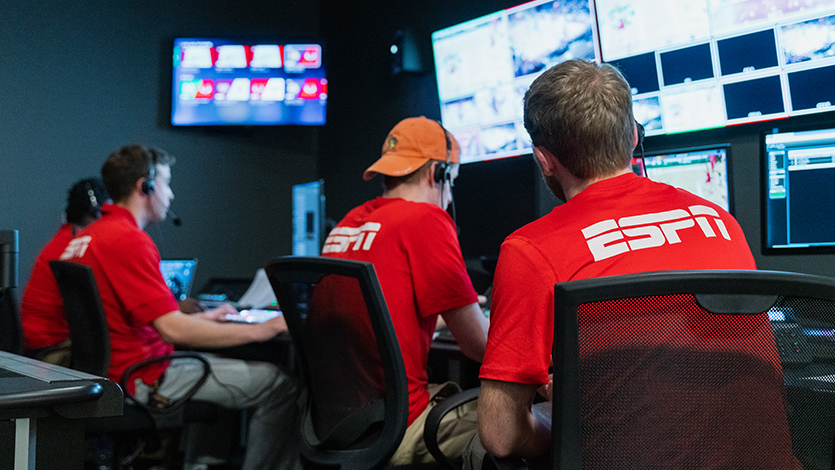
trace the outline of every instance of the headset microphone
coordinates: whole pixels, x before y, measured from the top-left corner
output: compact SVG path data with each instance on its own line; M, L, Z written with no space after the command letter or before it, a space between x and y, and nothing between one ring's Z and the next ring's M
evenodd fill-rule
M182 224L182 220L168 207L167 211L170 216L172 221L175 226L181 226Z

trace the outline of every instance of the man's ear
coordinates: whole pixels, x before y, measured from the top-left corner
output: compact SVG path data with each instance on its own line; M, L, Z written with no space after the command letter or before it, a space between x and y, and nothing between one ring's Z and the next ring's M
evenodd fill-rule
M543 174L549 176L553 175L555 171L556 157L548 150L538 146L533 147L533 152L537 162Z
M437 183L434 178L435 173L437 166L441 163L438 161L433 159L430 164L429 171L427 171L424 177L428 183L430 188L433 188Z
M143 177L137 180L134 185L134 193L139 193L139 194L144 196L145 194L142 190L143 183L147 181L147 178Z

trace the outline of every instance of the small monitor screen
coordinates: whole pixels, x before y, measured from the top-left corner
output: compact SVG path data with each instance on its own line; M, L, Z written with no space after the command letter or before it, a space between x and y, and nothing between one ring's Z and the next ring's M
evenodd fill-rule
M693 131L835 110L835 38L835 0L808 0L798 1L776 0L593 0L601 60L619 68L632 86L635 118L645 126L647 136Z
M763 225L764 238L763 249L765 253L835 252L835 213L832 209L835 204L835 188L832 184L835 179L835 129L804 130L791 132L775 129L762 137L765 159L764 175L766 179L763 185L764 196Z
M160 270L165 281L175 298L180 301L188 299L192 287L197 263L197 259L184 259L180 260L160 260Z
M456 137L462 147L461 162L465 163L530 153L531 143L522 123L522 99L530 84L543 71L560 62L574 58L596 60L592 26L593 21L588 0L536 0L435 32L432 39L442 120L443 125Z
M294 185L292 191L292 201L293 235L292 248L294 256L320 256L324 233L324 225L325 221L324 210L325 199L324 195L323 180Z
M179 38L174 41L173 57L172 124L176 126L211 125L324 125L327 97L327 84L321 44L308 42L291 43L274 41L237 41L222 39Z
M727 211L731 212L731 194L729 180L729 145L725 144L719 146L704 147L688 149L670 150L662 153L648 152L644 158L645 175L652 180L669 184L688 191L703 198L715 203Z

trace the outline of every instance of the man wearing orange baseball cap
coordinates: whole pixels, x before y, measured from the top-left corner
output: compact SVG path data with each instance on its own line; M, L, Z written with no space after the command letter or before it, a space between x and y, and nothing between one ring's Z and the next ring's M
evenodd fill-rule
M402 442L391 461L394 465L433 462L422 439L425 417L437 401L461 389L455 384L430 385L428 381L427 358L438 316L442 317L465 355L481 362L486 344L487 321L477 303L477 295L468 276L458 243L455 223L446 210L452 199L451 186L458 173L460 146L453 136L438 122L422 117L403 119L390 131L384 142L381 157L362 174L369 181L379 174L384 176L385 194L352 210L330 233L323 248L323 256L372 262L375 267L398 338L407 373L409 393L409 426ZM442 424L438 436L440 449L449 457L459 458L476 430L474 402L451 412Z

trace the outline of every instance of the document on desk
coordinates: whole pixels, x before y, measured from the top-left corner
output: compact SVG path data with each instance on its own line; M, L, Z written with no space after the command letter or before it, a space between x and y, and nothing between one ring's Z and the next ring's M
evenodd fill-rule
M237 302L242 308L251 307L262 308L276 305L277 299L264 269L262 268L257 271L252 283L249 287Z

